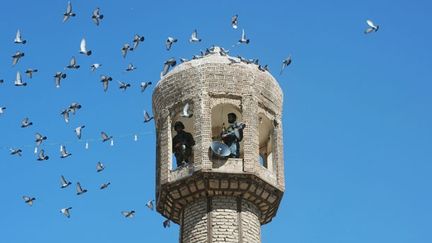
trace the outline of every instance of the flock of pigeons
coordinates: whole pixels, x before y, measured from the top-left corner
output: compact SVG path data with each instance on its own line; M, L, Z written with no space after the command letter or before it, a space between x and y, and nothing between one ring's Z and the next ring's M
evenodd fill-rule
M135 51L145 39L144 36L136 34L133 39L131 44L127 43L122 46L121 51L122 57L125 59L129 51ZM238 55L237 58L228 57L232 64L241 62L248 64L256 65L258 69L264 72L269 70L267 65L260 65L258 59L247 59ZM194 55L191 59L198 59L210 54L217 52L224 57L230 52L222 48L215 48L215 46L205 49L205 52L201 51L200 55ZM72 103L60 113L63 117L65 122L69 123L70 113L74 114L83 107L77 103ZM161 77L167 74L171 68L175 66L177 62L175 58L170 58L164 62ZM63 22L66 22L77 15L73 11L71 2L68 2L66 10L63 15ZM91 18L94 23L99 26L104 17L99 7L93 11ZM87 48L85 37L81 40L79 53L85 56L90 56L93 52ZM67 77L66 73L60 71L55 73L54 78L56 88L61 87L61 81ZM34 153L48 137L36 132L35 137L36 148ZM109 84L113 79L107 75L101 75L100 78L105 92L108 90ZM371 20L366 21L368 26L364 33L367 34L378 31L379 26L374 24ZM17 65L21 59L25 56L24 52L18 51L12 56L12 65ZM19 29L13 42L18 45L24 45L27 43ZM168 37L165 43L166 49L168 52L179 39L173 37ZM15 86L26 86L27 84L18 70L16 74ZM75 70L80 68L74 55L65 69ZM73 184L62 175L60 176L60 188L64 189ZM49 156L45 153L44 149L40 149L36 159L39 161L49 160ZM72 155L71 153L66 150L66 146L61 145L60 150L60 158L64 159ZM240 38L236 44L250 44L243 28ZM76 194L79 196L88 192L78 181L76 184ZM201 42L196 29L192 33L189 42L194 43ZM285 68L291 64L292 60L290 55L282 61L281 74ZM182 117L191 117L192 115L189 110L189 104L186 103L181 114ZM83 130L86 125L82 125L74 129L77 139L81 139ZM26 204L32 206L36 198L31 196L26 195L22 197ZM112 141L113 137L102 131L100 134L102 142ZM24 72L30 80L39 69L30 68ZM233 29L238 29L238 15L234 15L231 19L231 25ZM34 124L26 116L21 123L21 127L26 128ZM60 210L63 215L69 218L71 214L72 207L67 207ZM135 214L134 210L120 212L125 218L132 218ZM22 152L22 148L10 148L10 154L20 156ZM125 82L119 81L119 89L124 90L131 87L131 84ZM102 162L98 162L95 170L99 173L106 169ZM154 118L144 110L144 122L147 123ZM142 93L152 82L143 82L139 85ZM95 63L90 66L90 70L94 71L103 65L99 63ZM150 200L145 205L151 210L155 209L153 205L154 200ZM136 68L131 62L125 71L129 72L134 71ZM100 190L106 190L111 183L107 182L100 185ZM164 227L170 227L170 221L166 219L163 223ZM7 108L0 106L0 118ZM189 60L184 58L180 58L180 62L185 62ZM0 80L1 85L5 80Z

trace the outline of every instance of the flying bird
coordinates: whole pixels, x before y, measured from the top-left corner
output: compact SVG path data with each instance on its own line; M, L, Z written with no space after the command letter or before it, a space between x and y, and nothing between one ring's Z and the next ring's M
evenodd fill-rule
M63 22L65 22L71 17L72 17L76 16L76 14L72 12L72 6L70 1L69 0L66 11L63 15L64 16L63 18Z
M42 148L39 152L37 160L39 161L48 160L49 158L49 156L45 155L45 153L43 149Z
M36 198L28 196L23 196L22 198L24 199L25 203L29 205L30 206L34 205L33 204L33 201L37 199Z
M280 73L281 76L283 71L288 65L289 67L290 63L291 65L292 59L290 54L287 58L282 61L282 67Z
M11 147L10 152L11 153L9 154L14 155L22 156L22 150L18 148L17 148L12 149Z
M238 14L237 14L233 16L232 16L231 20L231 24L232 28L237 29L238 27Z
M166 50L168 50L168 52L171 48L173 44L177 42L177 39L172 37L168 37L165 44L166 46Z
M68 182L62 174L60 180L61 188L63 189L67 187L72 184L69 180Z
M75 129L75 133L78 139L81 139L82 133L82 129L85 128L85 125L81 125L83 126L80 126L76 128Z
M112 139L113 137L114 136L109 136L104 132L102 130L101 134L102 142L105 142Z
M144 122L147 123L153 119L154 117L149 115L146 110L145 112L144 110Z
M30 79L32 78L33 74L33 73L38 72L38 69L27 69L25 72Z
M127 72L133 71L137 68L131 63L129 63L127 68L126 69Z
M66 73L60 72L56 72L55 76L54 74L56 88L60 88L61 82L61 80L66 78L67 77Z
M99 26L101 20L103 19L104 15L100 13L100 9L99 7L95 9L92 14L92 19L94 23L98 26Z
M241 38L238 43L241 44L247 44L251 41L250 40L246 38L246 37L244 29L243 28Z
M69 114L70 110L68 109L63 110L60 114L63 116L63 117L66 123L70 122L69 121Z
M134 217L135 213L135 211L133 210L129 211L123 211L121 212L123 216L127 218L131 218Z
M201 40L202 39L198 38L197 30L195 29L191 35L191 39L190 37L189 42L201 42Z
M67 207L69 208L64 208L59 211L68 218L70 218L70 210L73 208L71 207Z
M170 220L169 219L165 219L167 220L163 221L163 227L165 228L170 227Z
M80 45L80 53L85 55L88 56L92 54L92 51L91 50L87 50L86 46L86 42L85 38L82 38Z
M78 104L80 103L75 102L71 103L71 104L68 109L69 109L69 111L73 113L75 116L76 111L82 108L82 105Z
M181 117L185 117L188 118L192 117L193 114L191 113L189 113L189 103L186 103L183 108L181 115Z
M108 88L109 82L113 80L112 79L110 76L102 75L101 76L101 81L103 84L104 91L106 92Z
M79 65L77 65L76 58L73 56L70 61L69 65L66 66L66 68L73 69L77 69L81 66Z
M141 90L141 92L144 92L147 87L153 83L151 82L141 82L140 86Z
M21 128L25 128L30 126L34 124L29 120L30 119L26 117L26 118L23 119L21 123Z
M100 172L104 170L105 168L104 164L100 162L98 162L96 166L97 172Z
M123 81L118 81L119 85L119 89L122 89L124 91L131 86L129 83L121 82Z
M161 74L161 77L165 76L168 72L170 67L174 67L176 65L176 61L175 58L172 58L168 59L168 60L164 62L164 65L163 70Z
M134 49L130 47L130 44L126 43L126 45L125 43L121 49L123 59L124 58L126 57L127 53L129 50L131 51Z
M0 115L4 113L4 110L7 108L5 107L0 107Z
M36 132L35 137L36 146L40 146L43 141L47 139L47 137L40 134L41 133L37 133Z
M77 189L77 195L81 195L87 192L87 189L83 189L81 186L80 182L77 182L76 191Z
M90 66L91 70L91 71L95 71L97 69L102 66L102 64L96 63L95 63Z
M14 85L17 86L25 86L28 84L25 82L23 82L21 75L19 71L17 71L16 78L15 82L14 80Z
M368 20L370 19L366 20L367 25L370 26L363 32L366 34L368 34L372 32L377 32L379 28L379 25L375 25L372 21L373 20Z
M111 183L109 181L108 183L104 183L100 186L100 190L106 189Z
M19 44L26 44L27 41L22 38L21 34L19 29L18 28L16 35L15 40L14 38L14 43Z
M17 64L20 59L20 58L24 57L25 54L23 52L19 51L18 51L11 57L13 58L12 63L13 66Z
M60 148L60 154L61 154L60 158L66 158L72 155L71 153L67 152L66 147L63 145L61 145Z
M132 51L136 49L138 47L139 43L144 41L145 40L144 36L141 36L137 34L135 34L133 41L133 48L129 49Z
M154 210L154 203L153 205L154 200L151 200L146 203L146 207L150 209L150 210Z

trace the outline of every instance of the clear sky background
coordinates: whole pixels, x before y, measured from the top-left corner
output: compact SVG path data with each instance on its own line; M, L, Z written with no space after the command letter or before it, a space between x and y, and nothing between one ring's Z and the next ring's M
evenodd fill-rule
M165 60L171 57L189 57L214 44L231 49L231 55L258 58L262 64L268 64L271 72L279 82L284 92L283 120L286 190L277 215L271 223L262 227L262 242L325 243L345 242L358 243L425 243L432 242L432 178L432 58L431 43L432 3L428 1L389 0L373 1L142 1L135 0L109 1L96 0L71 1L77 16L62 24L62 16L68 1L23 1L2 1L0 5L0 73L0 106L8 107L0 117L0 242L20 243L35 242L178 242L178 225L165 229L161 226L164 218L143 205L155 195L155 129L153 123L143 124L143 110L151 111L151 94ZM38 162L34 153L34 135L37 131L49 137L42 146L50 157L48 161ZM67 76L59 89L55 88L53 74L64 69L72 56L76 56L80 70L66 70ZM145 42L123 60L120 49L137 34L145 35ZM89 192L80 197L75 195L75 185L63 190L58 187L60 174L75 183L79 180ZM59 113L72 102L79 102L84 107L66 124ZM105 17L98 28L91 20L92 10L99 6ZM368 35L363 34L368 17L381 27L379 31ZM78 54L80 41L84 36L93 54L88 57ZM111 75L114 80L105 94L99 79L100 74ZM230 47L239 40L243 27L250 40L250 45ZM21 71L28 87L14 87L16 71ZM279 76L281 61L290 54L294 62ZM169 35L179 39L170 52L165 50L164 42ZM100 131L114 136L114 147L100 141ZM59 144L65 144L73 156L60 160ZM203 42L191 45L188 40L195 27ZM19 45L12 43L18 28L28 44ZM13 67L11 56L18 50L25 52L25 56ZM76 140L73 129L86 124L81 141ZM130 82L133 86L123 93L118 87L117 80ZM231 29L230 20L234 14L239 14L239 30ZM27 129L20 128L20 121L27 116L35 124ZM141 81L152 81L153 85L142 94L138 88ZM31 208L23 202L23 194L38 198ZM10 156L10 147L23 148L23 157ZM26 68L40 69L31 80L23 74ZM120 212L135 209L136 218L125 219ZM72 206L70 220L63 216L58 210ZM100 160L107 166L104 172L96 173L96 164ZM94 62L102 63L103 67L92 73L89 67ZM111 181L111 186L105 191L98 190L100 183ZM138 67L134 72L125 73L128 62ZM87 140L90 149L83 148ZM138 133L138 142L132 139Z

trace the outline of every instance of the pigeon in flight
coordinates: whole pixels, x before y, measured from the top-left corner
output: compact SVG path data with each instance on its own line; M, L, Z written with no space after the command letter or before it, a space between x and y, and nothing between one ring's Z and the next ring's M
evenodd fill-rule
M71 104L68 109L74 114L75 114L77 110L81 109L82 107L79 103L75 102L71 103Z
M0 115L4 113L4 110L7 108L5 107L0 107Z
M241 38L238 43L241 44L247 44L251 41L250 40L246 38L246 37L244 29L243 28Z
M80 66L81 65L77 65L76 60L77 59L73 56L70 61L69 65L66 66L66 68L73 69L78 69Z
M76 191L77 189L77 195L81 195L87 192L87 189L83 189L81 186L80 182L77 182Z
M168 219L164 221L163 222L163 227L165 228L170 227L170 220Z
M97 172L100 172L104 170L105 168L104 164L100 162L98 162L96 166Z
M287 58L282 61L282 67L280 73L281 76L283 71L287 66L289 66L290 65L292 61L291 56L290 54Z
M97 69L102 66L102 64L96 63L95 63L90 66L91 70L91 71L95 71Z
M17 71L16 78L15 82L14 80L14 85L17 86L26 86L27 84L27 83L22 81L22 79L21 75L19 71Z
M21 128L25 128L30 126L34 124L30 121L29 122L29 117L28 119L27 117L23 119L21 123Z
M112 79L110 76L101 75L101 81L103 84L104 91L106 92L108 88L109 82L113 80Z
M72 12L72 6L70 1L69 0L66 11L63 15L64 16L63 18L63 22L65 22L71 17L72 17L76 16L76 14Z
M73 208L71 207L67 207L69 208L64 208L59 211L68 218L70 218L70 210Z
M26 44L27 41L22 38L21 34L19 29L18 28L16 35L15 40L14 38L14 43L19 44Z
M92 18L93 22L98 26L99 26L101 20L103 19L104 15L100 13L100 9L99 7L97 8L93 11Z
M130 87L131 85L129 83L121 82L123 81L118 81L119 85L119 89L123 89L121 90L126 91L126 89Z
M17 148L12 149L11 147L10 152L10 154L13 155L17 155L22 156L22 150L18 148Z
M66 73L60 72L56 72L55 76L54 74L56 88L60 88L61 83L61 79L65 79L67 77Z
M123 211L121 212L123 216L127 218L131 218L134 217L135 213L135 211L133 210L129 211Z
M379 25L375 25L372 21L368 19L369 20L366 20L367 25L370 26L363 32L366 34L368 34L372 32L377 32L379 28Z
M153 205L154 200L151 200L146 203L146 207L153 211L154 209L154 203Z
M25 54L22 52L18 51L11 57L13 58L12 63L13 66L17 64L20 59L20 58L24 57Z
M130 44L126 43L126 45L125 43L121 49L123 59L124 58L126 57L127 53L129 50L131 51L134 49L130 47Z
M38 72L38 69L27 69L25 72L30 79L32 78L33 74L33 73Z
M135 34L133 41L133 48L129 49L132 51L136 49L138 47L139 43L144 41L145 40L144 36L141 36L137 34Z
M38 155L38 156L37 160L39 161L48 160L49 158L49 156L45 155L45 153L43 149L41 149Z
M114 136L109 136L104 132L102 130L101 134L102 142L105 142L112 139L113 137Z
M63 117L66 123L70 122L69 121L69 112L70 110L68 109L66 109L62 111L61 114Z
M171 48L173 44L177 42L177 39L172 37L168 37L165 44L166 44L166 50L168 50L168 52Z
M100 186L100 190L106 189L111 183L109 181L108 183L104 183Z
M145 112L144 110L144 122L147 123L153 119L154 117L149 115L146 110Z
M41 133L37 133L36 132L35 137L36 146L40 146L43 141L47 139L47 137L40 134Z
M72 155L71 153L67 152L66 147L63 145L61 145L60 148L60 154L61 154L60 158L66 158Z
M181 115L181 117L185 117L188 118L192 117L193 114L191 113L189 113L189 103L186 103L183 108Z
M128 67L126 69L127 72L133 71L137 68L131 63L129 63Z
M201 40L202 39L198 38L197 30L195 29L191 35L191 39L190 37L189 42L201 42Z
M87 50L86 46L86 42L85 38L82 38L80 45L80 53L85 55L88 56L92 54L92 51L91 50Z
M78 139L81 139L82 133L82 129L85 128L85 125L81 125L83 126L80 126L76 128L75 127L75 132Z
M67 187L72 184L69 180L68 182L62 174L60 180L61 188L63 189Z
M161 74L161 77L165 76L168 72L170 67L174 67L176 65L176 61L175 58L172 58L168 59L168 60L164 62L164 65L163 70Z
M36 198L28 196L23 196L22 198L24 199L25 203L29 205L30 206L34 205L33 204L33 201L37 199Z
M238 27L238 14L237 14L233 16L232 16L231 20L231 24L232 28L237 29Z
M140 86L141 90L141 92L144 92L147 87L153 83L151 82L141 82Z

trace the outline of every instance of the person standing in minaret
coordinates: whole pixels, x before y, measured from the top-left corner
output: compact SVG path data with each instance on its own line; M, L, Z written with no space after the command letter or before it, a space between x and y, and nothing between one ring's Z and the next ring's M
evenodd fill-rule
M239 158L240 156L240 143L243 137L243 129L247 126L243 123L239 122L236 121L237 117L235 113L230 113L226 116L228 116L228 121L229 125L227 129L224 129L224 130L221 135L222 139L224 142L229 148L231 152L230 156L228 157Z
M177 133L174 137L172 143L172 147L174 154L176 158L177 166L178 167L188 164L190 162L192 153L192 148L195 144L195 142L191 133L187 132L184 131L185 127L183 123L179 121L177 121L174 125L174 129Z

